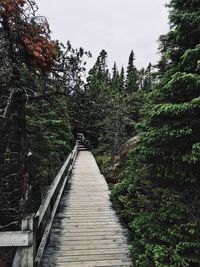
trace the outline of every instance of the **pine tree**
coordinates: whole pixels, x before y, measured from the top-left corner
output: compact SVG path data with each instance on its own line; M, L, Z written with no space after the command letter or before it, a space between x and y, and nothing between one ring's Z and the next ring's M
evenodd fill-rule
M178 267L195 267L200 266L200 214L199 210L200 196L199 190L200 186L199 176L200 170L200 112L199 105L200 93L199 89L200 83L199 61L200 53L200 18L199 14L200 6L200 0L171 0L169 5L170 9L170 19L171 31L166 35L161 37L161 50L162 54L161 63L162 67L158 76L161 80L149 97L146 109L146 117L144 122L141 126L140 143L131 164L127 170L130 175L115 188L113 195L115 202L123 215L129 223L133 238L133 254L136 260L136 266L145 267L153 266Z
M127 70L126 81L125 86L126 92L130 93L134 92L138 90L137 79L138 79L137 75L138 76L136 67L134 65L134 61L135 59L133 50L132 50L129 57Z

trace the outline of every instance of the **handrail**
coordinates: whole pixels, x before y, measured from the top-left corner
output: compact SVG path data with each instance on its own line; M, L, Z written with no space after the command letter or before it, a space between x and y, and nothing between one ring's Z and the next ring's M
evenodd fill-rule
M58 173L55 178L47 192L37 212L26 218L22 222L22 231L8 232L0 232L0 247L11 246L18 247L12 266L13 267L32 267L39 266L42 257L48 238L53 221L63 192L67 181L70 176L78 153L79 145L77 141L74 148L66 160Z
M42 257L47 241L53 221L63 192L65 187L65 185L70 175L73 168L78 151L78 142L76 142L76 144L74 148L70 154L69 155L63 166L60 170L59 172L47 193L45 198L38 211L36 214L36 219L39 218L38 223L38 229L40 229L43 219L45 219L45 215L53 197L58 187L60 182L61 182L59 189L53 204L51 207L51 213L48 217L48 220L43 230L43 234L41 238L40 244L39 244L35 259L35 266L39 266ZM62 178L65 171L67 171L67 173L62 182L61 181Z
M42 221L47 209L50 204L50 202L55 191L60 181L61 177L62 177L64 172L68 166L70 162L71 158L71 152L70 154L60 170L55 178L45 196L45 197L36 214L36 218L38 216L39 218L38 223L38 227L39 227Z

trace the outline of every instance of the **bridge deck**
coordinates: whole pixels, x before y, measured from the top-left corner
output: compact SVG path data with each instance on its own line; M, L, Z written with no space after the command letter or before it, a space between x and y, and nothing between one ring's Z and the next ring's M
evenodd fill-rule
M73 170L73 174L63 195L51 230L49 243L45 250L41 266L44 267L52 267L56 266L61 267L67 266L74 267L85 266L89 267L100 266L133 266L129 255L126 231L120 223L112 208L109 198L109 191L104 177L101 175L93 155L87 151L80 151Z

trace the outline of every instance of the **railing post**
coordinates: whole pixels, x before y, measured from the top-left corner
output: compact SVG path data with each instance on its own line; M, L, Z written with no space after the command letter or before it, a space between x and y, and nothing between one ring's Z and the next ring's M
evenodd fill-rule
M22 249L21 267L33 267L34 265L34 260L36 249L36 224L34 218L34 214L31 214L22 220L22 225L21 230L24 231L31 231L33 236L33 242L31 246Z

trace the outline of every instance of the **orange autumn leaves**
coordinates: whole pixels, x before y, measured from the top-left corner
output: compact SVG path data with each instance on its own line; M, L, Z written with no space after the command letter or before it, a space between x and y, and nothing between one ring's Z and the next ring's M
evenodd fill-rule
M56 57L56 49L54 43L50 39L49 32L49 25L45 19L41 20L42 19L38 20L34 15L26 14L27 6L31 9L30 3L26 0L2 0L2 6L1 11L3 19L6 20L7 24L12 32L14 32L18 34L20 42L28 56L28 61L29 67L43 71L49 71L51 67L53 61ZM23 7L27 5L25 10Z
M20 12L20 8L24 6L25 2L25 0L2 0L2 5L3 11L2 15L5 17L7 17L10 21L16 17Z
M36 27L35 25L30 25L29 30L30 31L24 32L22 41L27 52L32 58L32 66L36 68L38 68L44 71L46 71L50 70L52 62L56 57L56 49L54 43L52 42L47 34L40 31L40 27Z

